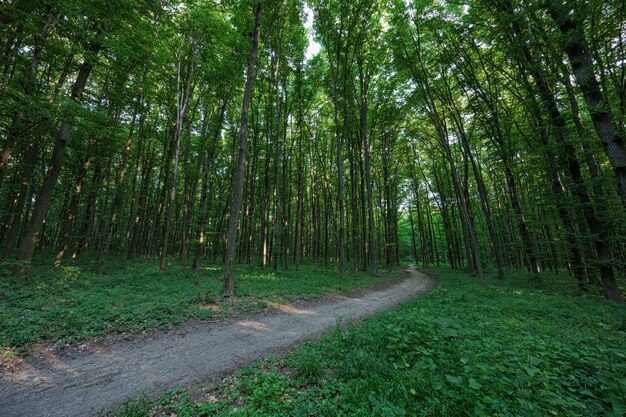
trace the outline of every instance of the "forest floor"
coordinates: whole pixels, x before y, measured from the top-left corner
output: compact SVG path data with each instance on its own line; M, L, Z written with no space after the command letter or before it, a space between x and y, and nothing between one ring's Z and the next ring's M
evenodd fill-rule
M109 414L118 417L197 417L204 416L237 417L282 416L299 417L322 416L353 417L448 416L461 417L514 416L526 417L545 416L579 417L584 416L622 417L626 415L626 307L605 300L595 289L582 296L574 280L567 274L545 271L538 279L521 270L507 270L505 280L498 280L492 270L482 283L473 275L444 267L425 270L441 279L436 291L403 303L398 307L333 329L318 338L312 338L278 355L270 355L219 380L168 391L158 399L143 398L126 404Z
M231 299L220 296L223 280L222 265L206 265L196 272L176 262L172 262L161 272L155 260L113 258L109 260L104 276L95 274L95 259L70 260L58 268L53 268L50 254L42 254L33 263L28 281L14 276L0 263L0 369L10 369L16 361L32 350L53 347L58 350L95 338L119 339L158 329L163 330L190 321L219 321L244 314L255 313L293 302L317 300L335 294L343 294L356 289L389 284L401 278L398 272L381 271L378 278L367 273L350 271L341 279L334 264L302 264L297 271L293 268L272 273L271 268L261 269L255 262L251 265L239 265L236 270L236 285L237 297Z
M322 333L341 322L373 314L431 290L437 286L436 280L410 268L404 280L369 291L358 290L347 295L327 297L321 301L289 304L259 313L229 318L220 322L193 322L165 331L154 331L128 338L103 339L99 342L88 342L61 350L44 349L21 360L10 370L4 370L0 375L0 409L4 417L28 415L33 416L81 416L94 415L112 406L145 395L154 395L173 387L190 385L223 375L274 352L278 352L303 340Z

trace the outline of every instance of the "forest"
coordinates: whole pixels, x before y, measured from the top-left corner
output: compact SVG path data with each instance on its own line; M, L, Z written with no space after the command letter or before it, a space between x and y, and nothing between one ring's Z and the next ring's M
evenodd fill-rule
M407 257L424 266L445 264L470 271L480 279L492 272L504 280L507 268L522 269L537 277L546 269L570 274L583 292L599 287L613 301L623 300L617 283L625 271L626 148L625 143L626 80L625 7L620 1L473 1L468 3L420 1L308 1L274 0L266 2L196 1L55 1L15 0L0 7L1 32L0 131L3 139L0 166L0 232L2 265L27 278L32 258L42 253L55 269L69 260L84 260L99 274L105 274L110 257L158 259L161 271L173 261L197 270L208 258L225 263L225 293L234 295L233 265L252 262L274 271L297 269L302 262L334 263L342 276L346 270L378 272L379 264L391 268Z
M4 0L0 8L0 415L92 416L133 399L114 412L121 416L176 415L511 416L623 416L626 412L624 289L626 285L626 4L625 0L32 0Z

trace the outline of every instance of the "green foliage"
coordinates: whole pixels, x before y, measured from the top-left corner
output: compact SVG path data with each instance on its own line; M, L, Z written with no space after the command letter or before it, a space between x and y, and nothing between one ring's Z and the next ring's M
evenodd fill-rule
M116 411L118 417L142 417L147 415L150 409L150 403L145 399L141 399L134 402L125 404Z
M107 334L143 330L178 324L189 319L207 319L217 316L226 316L232 312L251 312L298 299L309 300L381 282L367 274L352 274L342 281L332 266L304 265L299 272L283 272L276 274L251 267L241 267L236 271L238 296L233 300L225 300L218 296L223 277L222 266L205 267L197 274L184 267L172 265L163 273L153 261L111 262L111 273L102 277L76 264L55 269L35 263L31 280L25 281L16 277L5 277L0 283L0 347L20 348L43 341L54 341L61 345ZM382 280L396 279L398 274L383 275Z
M309 378L318 378L323 375L324 370L322 360L322 358L314 347L307 344L299 349L290 359L292 364L293 364L300 374Z
M622 416L625 410L626 364L623 353L626 310L595 297L583 298L570 296L570 290L547 291L528 281L524 275L511 273L509 281L480 284L464 274L442 269L433 272L442 277L442 286L433 293L408 303L402 307L345 327L339 327L321 340L304 345L281 361L271 359L244 369L229 380L209 402L189 400L193 391L175 394L176 400L162 401L151 408L165 414L239 416L441 416L601 416Z

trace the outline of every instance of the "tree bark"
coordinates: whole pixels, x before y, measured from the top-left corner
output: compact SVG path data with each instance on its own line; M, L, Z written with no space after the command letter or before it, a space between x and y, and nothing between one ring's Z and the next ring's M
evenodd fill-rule
M228 98L223 98L220 108L220 112L212 138L211 142L208 149L205 163L203 167L203 173L201 189L201 194L199 206L199 213L197 225L198 231L195 246L195 252L191 270L198 271L200 267L203 249L208 239L205 232L206 228L205 224L210 211L211 202L209 196L211 187L209 178L213 165L216 146L220 135L228 103Z
M224 296L231 297L235 296L234 277L234 265L237 237L237 231L243 192L245 170L248 112L251 99L259 41L261 23L263 12L263 2L259 2L256 11L255 25L250 53L248 61L247 76L243 99L241 125L239 135L239 149L238 164L233 191L233 201L229 223L228 234L226 244L225 262L223 286L222 292Z
M59 175L65 151L66 144L76 116L69 111L65 115L57 134L51 160L32 214L21 243L18 253L17 260L24 262L30 262L39 237L39 233L41 229L49 208L53 191ZM94 42L88 48L91 53L81 66L71 92L70 98L77 103L81 102L84 89L93 68L93 62L90 60L97 56L101 48L100 42ZM22 274L26 274L26 269L20 266L18 273ZM106 24L101 28L106 30Z
M273 227L274 239L272 249L272 269L275 274L278 269L279 259L281 255L281 249L283 230L282 231L281 192L280 164L281 136L281 107L282 103L280 91L280 74L279 70L280 64L280 50L276 52L276 57L273 61L275 89L275 118L274 147L274 219Z
M90 138L86 154L85 159L77 177L75 189L63 222L63 226L57 254L55 258L54 265L55 267L59 267L65 254L71 243L71 234L74 228L76 216L78 211L78 207L80 200L83 183L87 175L91 161L93 150L96 140L95 138Z
M179 169L180 144L184 122L187 116L187 109L190 96L192 92L192 84L194 69L194 54L195 44L192 42L185 84L181 87L181 57L178 58L177 91L176 123L175 134L174 157L174 163L171 187L166 209L165 228L160 254L159 265L159 270L163 271L165 267L165 263L167 255L169 240L171 232L175 199L176 199L178 175Z
M623 136L619 131L609 111L608 103L596 78L592 55L582 28L574 19L572 10L559 0L549 0L547 4L548 10L553 20L557 23L564 38L563 48L569 59L577 83L582 92L588 107L594 127L601 141L615 173L617 188L623 204L626 208L626 147Z
M359 66L359 83L361 92L360 97L361 101L360 112L360 125L365 164L365 178L367 194L367 211L370 242L369 258L370 266L370 272L372 276L379 276L377 260L378 252L378 243L377 239L372 199L372 188L371 171L370 154L367 131L367 108L368 104L367 99L367 92L368 82L365 78L362 62Z
M27 201L28 191L31 186L31 178L33 173L39 146L39 139L35 139L24 151L24 168L22 173L22 177L19 190L15 199L16 201L13 207L13 211L8 222L9 226L3 239L1 248L0 259L10 258L16 242L20 226L20 222Z

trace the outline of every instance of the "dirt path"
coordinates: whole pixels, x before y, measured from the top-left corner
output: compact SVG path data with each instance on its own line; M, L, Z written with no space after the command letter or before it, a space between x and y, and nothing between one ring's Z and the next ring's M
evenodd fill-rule
M101 346L88 352L49 352L42 358L30 358L14 372L0 371L0 417L27 416L54 416L65 417L94 415L117 404L133 399L143 394L154 395L176 386L186 386L224 374L273 352L278 351L306 338L319 334L335 326L338 320L355 319L392 307L403 301L432 290L437 284L436 280L410 268L405 279L386 288L347 297L339 296L323 302L286 306L279 311L253 315L243 319L233 319L220 323L208 323L183 326L173 331L157 333L148 338L117 342L110 346Z

